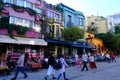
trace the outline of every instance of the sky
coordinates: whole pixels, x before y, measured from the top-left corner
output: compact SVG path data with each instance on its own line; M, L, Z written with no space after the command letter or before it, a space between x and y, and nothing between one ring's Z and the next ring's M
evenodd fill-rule
M107 16L115 14L120 13L120 0L45 0L45 1L54 5L60 3L62 3L74 9L74 10L83 12L86 18L87 17L92 15L96 16L100 16L109 17Z

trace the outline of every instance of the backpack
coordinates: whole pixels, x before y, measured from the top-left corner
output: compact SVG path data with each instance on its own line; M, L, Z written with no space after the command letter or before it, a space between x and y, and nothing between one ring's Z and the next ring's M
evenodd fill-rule
M61 69L62 67L61 61L59 60L58 59L57 65L58 69Z

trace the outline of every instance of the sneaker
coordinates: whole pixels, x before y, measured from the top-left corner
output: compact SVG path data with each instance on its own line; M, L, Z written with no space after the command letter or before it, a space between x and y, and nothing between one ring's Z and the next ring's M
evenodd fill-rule
M56 77L53 77L53 79L56 79Z
M45 80L47 80L47 77L45 75Z
M11 80L16 80L16 78L12 78Z
M24 78L27 78L27 75L25 75Z

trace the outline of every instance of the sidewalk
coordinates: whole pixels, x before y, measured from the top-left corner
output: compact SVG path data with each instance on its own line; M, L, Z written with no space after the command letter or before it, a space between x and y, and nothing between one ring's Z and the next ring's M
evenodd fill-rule
M66 69L66 72L68 79L72 80L101 80L99 79L103 80L107 80L107 79L102 79L101 76L104 76L106 74L105 71L114 72L114 68L117 70L115 71L119 71L120 67L120 62L119 64L120 60L120 59L117 59L117 63L112 62L114 63L101 62L97 62L97 69L87 71L83 71L82 73L81 69L80 69L76 66L70 67ZM28 78L24 79L23 78L24 75L20 72L17 78L17 80L44 80L44 76L46 75L47 71L47 69L39 69L39 71L37 72L27 72L28 76ZM11 79L14 75L14 71L11 75L7 76L0 76L0 80L11 80ZM55 76L57 77L59 73L59 71L56 71L56 72ZM50 76L48 80L52 80ZM119 75L118 77L119 79L117 80L120 80L119 76L120 77ZM61 78L61 80L65 80L63 79ZM113 79L109 79L108 80L112 80ZM113 78L115 76L114 74ZM112 77L111 75L110 78ZM114 78L113 80L115 80ZM97 76L97 79L96 78Z

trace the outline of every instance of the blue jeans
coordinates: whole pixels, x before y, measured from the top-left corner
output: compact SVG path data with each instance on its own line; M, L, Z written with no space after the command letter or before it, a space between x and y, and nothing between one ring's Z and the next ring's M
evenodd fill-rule
M24 67L16 67L16 70L14 78L16 79L19 72L20 70L26 77L27 75L24 70Z
M61 73L60 73L57 79L58 80L60 80L60 78L62 75L63 73L64 80L66 80L66 76L65 72Z

